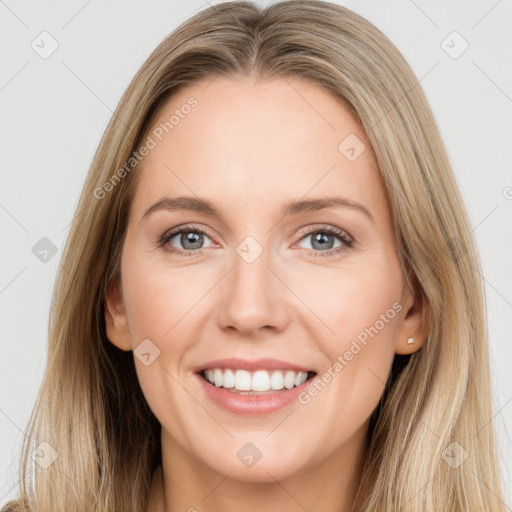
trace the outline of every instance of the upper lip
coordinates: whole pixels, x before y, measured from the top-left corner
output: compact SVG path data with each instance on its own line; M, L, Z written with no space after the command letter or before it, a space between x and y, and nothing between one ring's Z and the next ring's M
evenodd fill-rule
M211 361L200 366L195 369L196 373L209 369L221 368L240 369L251 371L267 369L265 370L290 370L298 372L307 372L314 371L300 365L272 358L263 358L250 360L238 358L224 358Z

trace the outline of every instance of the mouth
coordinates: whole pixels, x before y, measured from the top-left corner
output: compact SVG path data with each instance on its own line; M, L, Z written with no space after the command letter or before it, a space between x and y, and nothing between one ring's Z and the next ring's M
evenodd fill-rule
M247 395L265 395L274 394L287 391L300 386L313 378L317 373L313 371L299 371L280 369L260 369L252 371L243 369L231 368L207 368L197 372L202 379L212 386L223 389L234 394Z

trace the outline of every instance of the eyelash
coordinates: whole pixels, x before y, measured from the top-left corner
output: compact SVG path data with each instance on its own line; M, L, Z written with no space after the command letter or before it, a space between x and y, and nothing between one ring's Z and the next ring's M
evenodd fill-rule
M311 227L301 234L300 241L315 233L326 233L334 236L342 242L342 246L322 251L311 249L307 250L309 255L315 257L327 257L342 253L353 247L355 240L343 230L329 226ZM172 254L176 254L180 256L186 256L190 257L202 255L202 250L190 250L186 251L178 250L169 245L168 242L177 235L184 233L197 233L205 235L211 238L206 231L198 227L188 226L169 231L163 234L158 243L159 247Z

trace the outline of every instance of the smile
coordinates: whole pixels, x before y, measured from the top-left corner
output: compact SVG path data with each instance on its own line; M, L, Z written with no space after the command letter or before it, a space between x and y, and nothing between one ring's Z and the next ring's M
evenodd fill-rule
M237 368L232 358L229 364L224 365L210 363L208 368L196 369L195 374L199 386L206 400L227 412L237 416L258 417L274 413L294 404L298 405L298 397L311 383L318 373L314 371L308 371L304 368L286 369L279 369L276 361L266 366L261 359L258 366L255 362L250 363L237 361L241 365L245 365L247 369Z
M300 386L315 374L315 372L308 372L288 370L271 370L259 369L255 371L251 371L240 369L218 368L204 370L200 373L203 378L211 384L217 387L222 388L235 393L255 395L256 394L267 394L291 389Z

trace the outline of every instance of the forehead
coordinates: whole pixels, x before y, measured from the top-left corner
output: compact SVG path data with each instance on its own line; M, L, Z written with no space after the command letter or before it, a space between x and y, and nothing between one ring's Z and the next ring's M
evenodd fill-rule
M338 194L359 201L373 202L376 208L385 206L384 191L372 149L363 129L347 106L337 97L319 85L303 78L291 77L268 80L251 77L222 77L204 79L180 89L162 104L147 133L155 145L142 160L134 207L142 207L164 195L195 195L212 199L219 198L228 205L247 206L257 200L260 207L268 201L297 199L307 194L317 196Z

